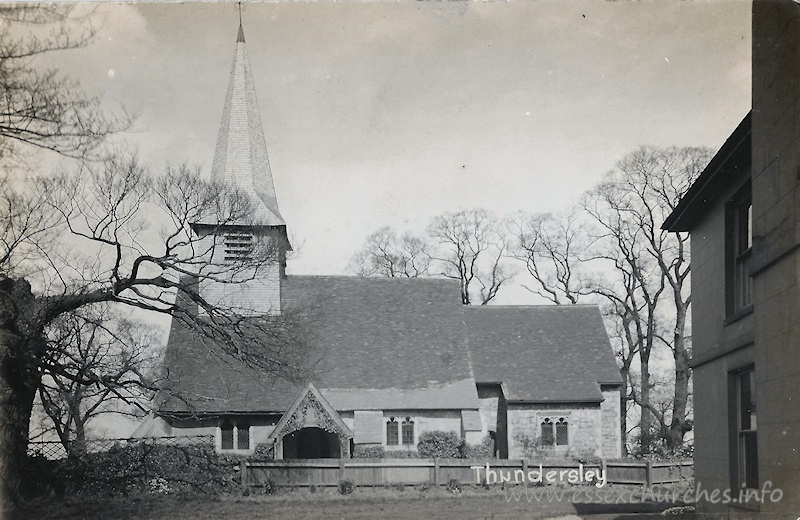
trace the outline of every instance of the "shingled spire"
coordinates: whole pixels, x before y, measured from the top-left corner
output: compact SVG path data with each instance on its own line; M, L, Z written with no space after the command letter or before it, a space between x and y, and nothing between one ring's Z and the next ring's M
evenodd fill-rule
M279 211L255 89L246 48L243 28L240 21L236 44L236 50L228 86L212 167L212 181L225 183L236 186L248 193L255 195L257 202L261 203L255 216L258 222L267 226L286 226Z

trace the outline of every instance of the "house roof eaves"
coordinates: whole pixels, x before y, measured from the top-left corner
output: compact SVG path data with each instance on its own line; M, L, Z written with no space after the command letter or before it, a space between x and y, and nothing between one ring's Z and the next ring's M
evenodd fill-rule
M694 225L707 211L711 204L717 200L720 189L731 178L724 174L729 172L731 168L735 170L738 166L731 161L739 158L741 153L750 154L749 146L743 147L751 137L751 110L744 118L722 146L661 226L665 230L675 232L688 232Z

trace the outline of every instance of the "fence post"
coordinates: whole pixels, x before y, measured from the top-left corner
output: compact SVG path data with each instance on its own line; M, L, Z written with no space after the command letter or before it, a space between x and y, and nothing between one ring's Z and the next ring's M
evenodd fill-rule
M248 485L247 470L247 465L245 460L241 460L239 463L240 475L241 486L243 490L247 489Z
M434 486L436 486L440 485L440 470L439 459L438 457L434 457Z
M606 460L605 458L601 459L601 466L600 464L601 475L605 476L605 482L609 484L609 478L607 465Z
M523 477L524 487L527 488L528 486L528 463L526 458L522 458L522 465ZM487 481L488 483L488 478Z
M652 461L647 459L646 464L646 485L648 488L653 486L653 470Z
M341 481L345 480L345 459L341 458L339 460L339 480Z

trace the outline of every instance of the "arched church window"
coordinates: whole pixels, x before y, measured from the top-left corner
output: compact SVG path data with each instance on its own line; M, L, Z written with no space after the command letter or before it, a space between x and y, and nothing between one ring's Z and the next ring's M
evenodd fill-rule
M391 417L386 424L386 433L387 445L391 446L399 444L399 424L394 417Z
M554 434L553 423L549 418L545 418L541 424L541 441L543 446L554 446Z
M225 422L220 426L221 434L221 443L220 448L223 450L231 450L235 448L234 443L234 426L230 423Z
M557 422L555 426L556 434L556 444L560 446L563 445L568 445L568 424L565 418L560 418Z
M414 445L414 422L410 417L406 417L402 424L402 445Z

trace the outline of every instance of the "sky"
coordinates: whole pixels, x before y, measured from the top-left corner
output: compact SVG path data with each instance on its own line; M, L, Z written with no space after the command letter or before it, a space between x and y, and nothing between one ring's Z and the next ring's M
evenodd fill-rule
M383 225L420 232L435 214L483 206L500 215L517 211L546 212L566 210L624 155L642 145L719 147L750 109L750 2L746 0L645 1L541 0L418 2L246 3L241 15L280 208L296 251L288 266L289 274L344 274L350 259L370 233ZM44 57L41 67L54 67L78 81L88 93L99 96L110 111L123 108L137 115L134 127L119 138L157 173L168 164L197 164L209 176L238 31L239 13L234 3L97 3L87 7L98 36L87 47ZM502 290L493 303L539 303L534 296L519 287L520 279ZM107 425L109 436L129 434L124 425ZM44 168L56 167L52 156L41 161Z
M717 149L750 109L750 4L747 0L641 1L518 0L477 2L247 3L241 14L280 208L298 254L289 261L289 274L341 274L368 234L386 224L402 230L423 230L431 216L464 208L485 207L500 215L519 210L538 212L565 210L623 156L641 145L704 145ZM112 110L121 106L137 115L134 128L121 138L157 173L169 164L197 164L209 176L238 29L239 13L234 3L134 4L95 3L92 22L99 32L90 46L58 55L50 65L79 80L83 89L98 96ZM522 290L499 294L496 303L530 303Z

